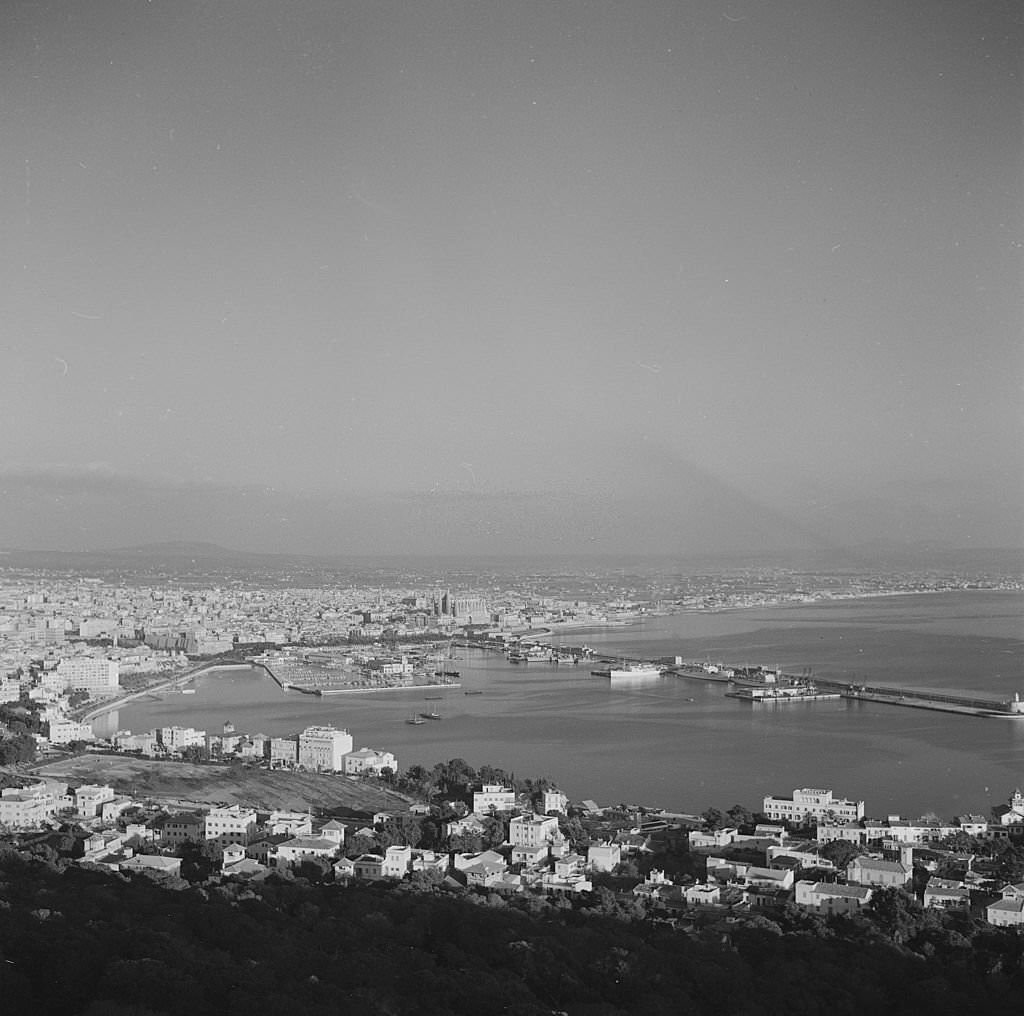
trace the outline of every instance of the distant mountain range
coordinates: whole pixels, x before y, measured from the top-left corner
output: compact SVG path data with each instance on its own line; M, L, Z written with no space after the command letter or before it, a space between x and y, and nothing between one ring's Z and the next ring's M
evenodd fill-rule
M772 491L751 479L742 487L692 463L645 448L615 455L614 470L582 459L534 478L535 486L385 491L305 490L211 482L176 482L108 472L0 470L0 547L9 548L2 560L23 567L191 568L293 570L390 567L397 562L480 561L554 564L562 560L680 562L708 567L723 562L837 569L849 567L958 567L962 559L981 569L1017 569L1024 544L1024 501L1011 477L970 485L949 482L907 483L854 491L780 483ZM1012 551L959 549L1017 547Z

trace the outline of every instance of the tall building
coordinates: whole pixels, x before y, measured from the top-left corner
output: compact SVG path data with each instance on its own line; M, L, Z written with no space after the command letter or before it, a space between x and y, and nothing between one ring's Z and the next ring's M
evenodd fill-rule
M56 669L57 675L62 681L65 690L70 691L78 690L87 692L91 695L100 695L117 693L119 686L119 665L117 661L103 658L82 657L62 658Z
M353 750L353 739L347 730L339 730L329 726L314 726L308 728L299 734L298 743L298 765L316 771L342 771L344 767L344 756Z

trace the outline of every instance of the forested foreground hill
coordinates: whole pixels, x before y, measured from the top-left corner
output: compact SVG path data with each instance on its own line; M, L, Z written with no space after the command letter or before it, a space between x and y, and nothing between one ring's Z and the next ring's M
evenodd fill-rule
M861 1016L867 1013L1018 1013L1024 992L1016 935L996 932L983 948L953 939L938 943L933 957L922 957L897 946L874 924L840 932L809 919L780 934L779 925L762 920L713 927L694 935L630 918L627 909L598 894L588 907L415 889L316 885L297 880L271 879L259 885L163 883L72 866L65 870L9 852L0 855L0 1010L7 1016L59 1013L63 1016L239 1016L318 1013L425 1014L614 1016L629 1013Z

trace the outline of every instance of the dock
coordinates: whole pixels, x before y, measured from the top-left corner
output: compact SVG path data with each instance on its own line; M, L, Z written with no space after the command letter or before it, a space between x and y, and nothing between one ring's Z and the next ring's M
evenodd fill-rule
M1008 701L926 691L910 688L857 685L818 681L820 688L828 687L839 692L846 700L871 702L975 716L1024 719L1024 702L1017 696Z

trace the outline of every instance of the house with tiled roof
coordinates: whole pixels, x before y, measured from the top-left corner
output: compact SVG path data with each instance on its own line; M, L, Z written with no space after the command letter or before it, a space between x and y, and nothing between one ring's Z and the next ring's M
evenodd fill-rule
M869 886L855 886L833 883L798 881L795 886L794 902L802 908L821 914L836 914L856 912L870 901L872 890Z
M120 865L120 870L124 872L136 872L143 871L174 876L180 876L182 858L159 855L135 854Z
M1014 927L1019 928L1024 927L1024 897L1012 896L1002 896L1004 897L991 903L986 908L986 920L989 924L1000 927Z
M339 844L334 838L319 837L293 837L273 846L270 851L269 860L272 866L281 869L289 869L299 865L304 861L317 858L333 862L339 852Z
M853 858L847 868L846 873L848 883L876 887L905 887L911 882L913 871L912 863L909 863L909 858L902 861L888 861L865 856Z
M961 881L930 877L923 893L923 905L927 908L954 910L968 910L970 903L970 892Z

